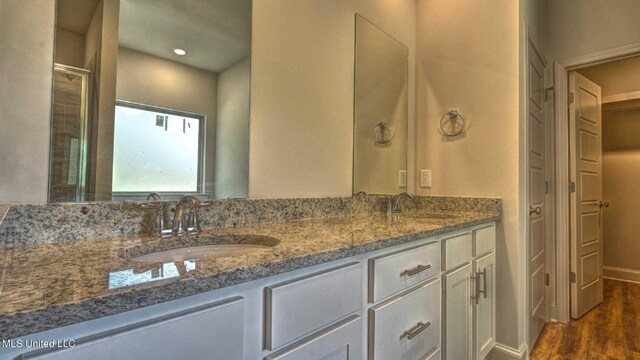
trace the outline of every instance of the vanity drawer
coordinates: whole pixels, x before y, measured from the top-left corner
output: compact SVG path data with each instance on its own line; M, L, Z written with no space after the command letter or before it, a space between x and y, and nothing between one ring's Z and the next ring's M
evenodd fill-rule
M362 326L361 317L357 315L353 316L296 343L284 349L265 357L264 360L304 360L313 359L334 360L357 359L362 358Z
M279 347L293 340L303 336L323 326L346 316L359 310L362 304L362 272L360 263L354 262L318 273L267 287L265 291L265 348L271 350Z
M496 229L494 225L476 230L474 232L474 256L479 256L495 250L496 236Z
M393 295L432 277L439 274L440 270L441 254L440 243L438 242L408 249L398 252L370 259L368 262L368 299L371 303L376 302Z
M397 359L416 360L421 359L427 354L434 351L440 345L441 291L441 283L439 279L422 285L374 307L369 310L369 333L368 360L380 360Z
M473 241L471 233L466 233L454 237L448 238L443 240L442 257L444 262L443 265L443 270L449 270L472 260L473 254L472 256Z

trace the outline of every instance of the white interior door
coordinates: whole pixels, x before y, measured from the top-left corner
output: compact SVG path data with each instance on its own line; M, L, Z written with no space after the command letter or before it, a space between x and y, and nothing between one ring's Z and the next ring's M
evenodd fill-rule
M571 233L570 263L571 271L571 317L577 319L603 301L602 267L603 257L602 229L600 211L600 203L602 199L602 137L601 108L601 88L583 76L572 71L569 75L570 103L569 115L570 121L570 172L571 180L575 185L575 192L571 193L570 205Z
M547 314L546 293L546 216L547 206L545 202L547 189L545 171L546 167L545 144L546 137L544 112L545 90L544 83L545 64L544 60L533 44L529 42L527 66L528 84L527 94L528 108L528 152L529 160L528 165L529 188L528 199L529 210L528 225L528 255L529 287L528 291L529 337L529 344L533 347L546 321Z

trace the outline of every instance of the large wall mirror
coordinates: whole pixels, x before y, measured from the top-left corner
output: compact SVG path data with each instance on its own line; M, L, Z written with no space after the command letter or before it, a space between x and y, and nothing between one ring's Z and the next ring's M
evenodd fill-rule
M408 62L409 48L360 15L356 15L354 124L354 153L353 190L355 194L363 192L373 194L396 194L407 191L407 144L408 122Z
M248 193L250 64L252 12L252 0L57 0L57 10L49 185L49 202L143 199L151 192L159 192L165 200L188 193L210 198L231 198L246 197Z

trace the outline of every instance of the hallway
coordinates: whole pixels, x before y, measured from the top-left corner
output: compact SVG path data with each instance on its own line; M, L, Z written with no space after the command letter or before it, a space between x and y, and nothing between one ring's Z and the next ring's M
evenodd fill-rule
M603 303L579 319L568 324L550 323L546 325L531 353L531 360L554 359L640 359L640 284L604 279L604 299Z

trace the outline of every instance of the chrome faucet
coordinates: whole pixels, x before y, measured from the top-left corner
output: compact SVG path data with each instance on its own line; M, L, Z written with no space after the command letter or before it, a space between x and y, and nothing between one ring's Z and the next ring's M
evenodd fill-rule
M388 213L393 212L401 212L403 207L403 204L404 200L408 199L412 201L415 206L416 202L415 204L415 198L411 194L404 192L405 193L401 193L394 197L390 197L388 198L387 207L387 211Z
M198 213L199 208L211 205L211 201L201 201L191 195L184 195L178 202L176 206L172 223L170 228L165 228L165 211L168 203L162 202L159 194L154 192L147 197L147 202L139 203L138 207L142 209L155 209L151 233L151 237L166 237L190 235L197 235L201 232L201 228Z
M201 232L201 228L198 213L199 208L211 205L211 201L201 201L190 195L186 195L181 198L176 207L172 224L171 232L173 236L196 235Z
M149 234L153 237L164 237L171 236L171 229L165 229L165 217L166 203L162 203L161 196L156 192L152 192L146 198L147 202L139 203L138 207L142 209L151 209L155 210L153 216L151 234Z

